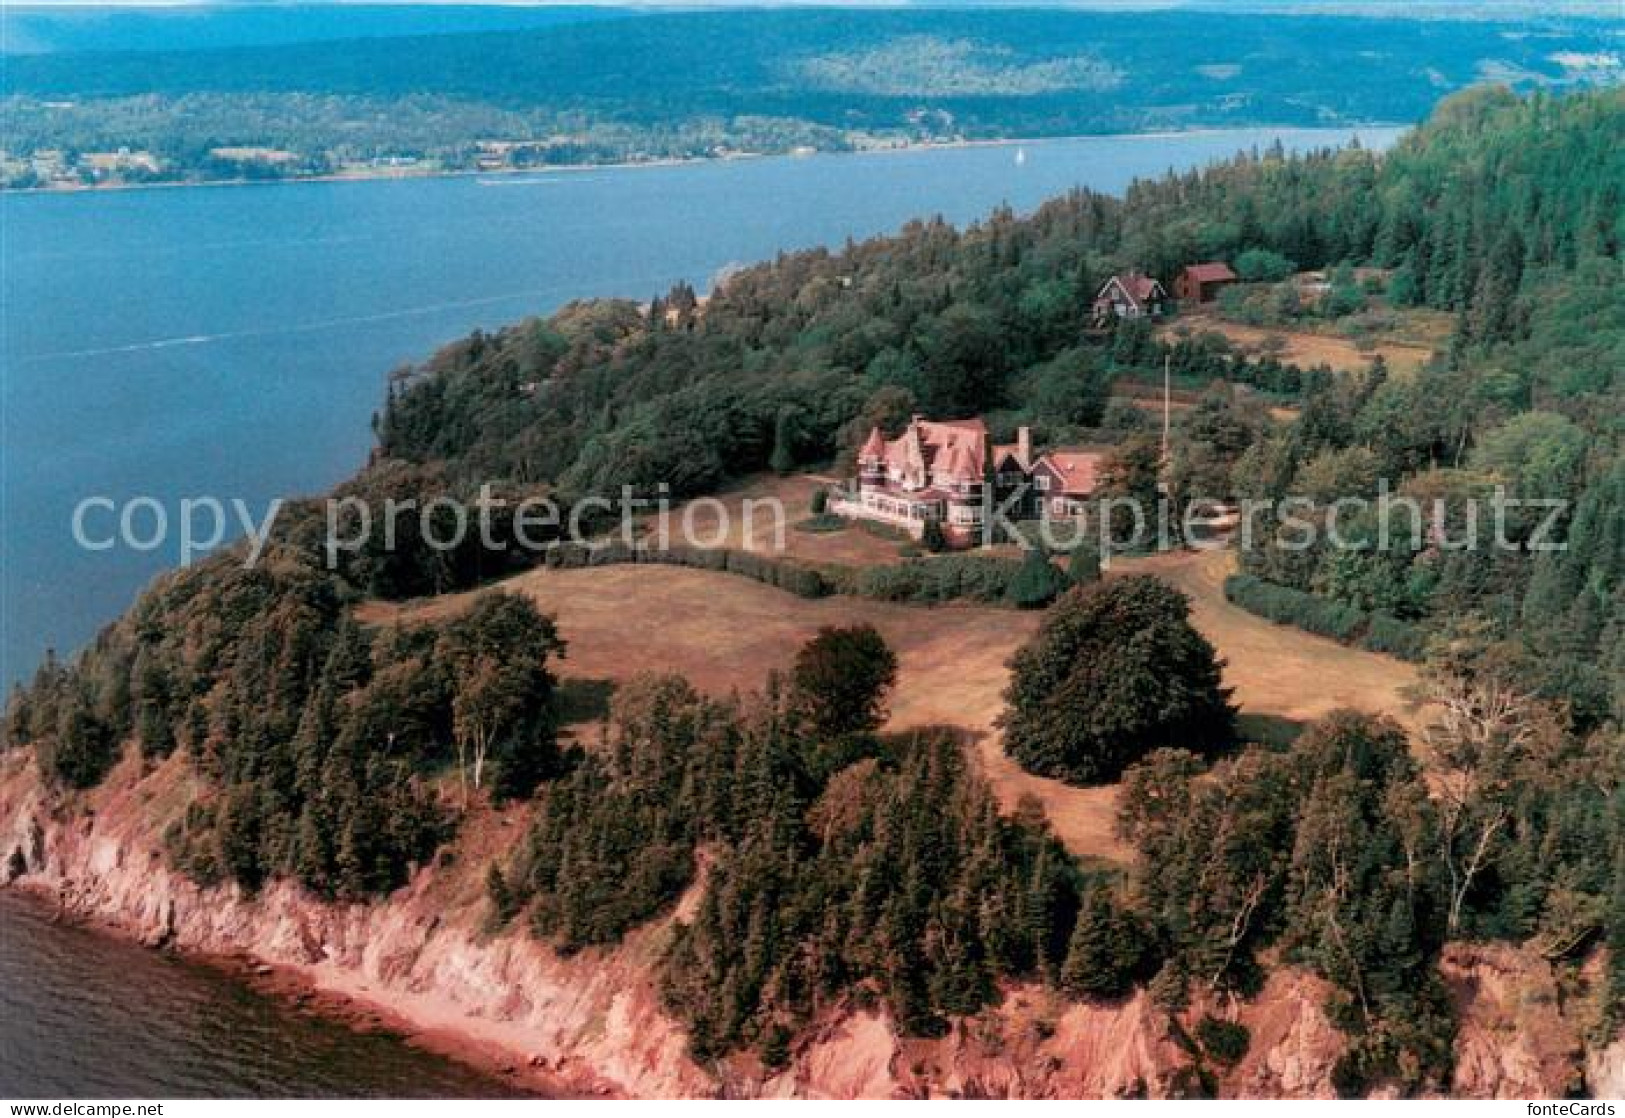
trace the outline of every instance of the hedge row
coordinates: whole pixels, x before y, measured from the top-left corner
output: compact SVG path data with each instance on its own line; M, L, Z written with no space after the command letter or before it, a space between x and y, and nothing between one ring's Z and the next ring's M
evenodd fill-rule
M1226 580L1224 590L1227 600L1271 621L1290 625L1346 643L1411 661L1421 661L1424 651L1424 636L1417 626L1380 612L1367 612L1346 604L1266 581L1250 574L1234 574Z
M1020 559L980 555L949 555L867 567L842 575L839 584L841 592L875 600L893 602L938 603L956 600L970 600L986 603L1007 602L1011 596L1011 588L1022 567Z
M616 542L594 545L561 542L543 553L546 567L568 569L627 564L660 564L737 574L811 600L838 593L889 602L938 603L962 599L997 604L1011 600L1011 588L1022 568L1020 559L973 555L950 555L827 573L786 559L737 550L676 547L662 549Z
M785 560L737 550L676 547L661 549L614 542L592 546L576 543L561 543L545 551L545 565L552 568L570 569L623 564L654 564L686 567L735 574L784 590L803 598L815 599L828 596L836 589L818 570Z

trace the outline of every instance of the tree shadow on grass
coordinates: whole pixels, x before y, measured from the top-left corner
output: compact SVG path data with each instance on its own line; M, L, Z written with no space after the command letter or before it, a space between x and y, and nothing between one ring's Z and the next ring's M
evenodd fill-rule
M1290 748L1305 729L1305 723L1277 715L1252 712L1241 712L1236 719L1236 735L1239 743L1255 743L1271 749L1284 751Z
M560 725L565 726L601 722L608 716L612 697L617 686L613 679L565 678L560 680L555 696L555 708Z

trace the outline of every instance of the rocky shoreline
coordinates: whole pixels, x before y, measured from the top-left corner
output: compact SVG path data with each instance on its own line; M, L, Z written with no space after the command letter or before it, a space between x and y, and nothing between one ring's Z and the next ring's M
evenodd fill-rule
M514 1095L548 1099L582 1097L582 1091L549 1075L529 1060L521 1063L504 1052L486 1047L455 1031L424 1029L389 1005L388 1000L373 1000L322 985L300 967L271 964L252 954L191 951L142 935L136 927L104 914L74 908L60 892L24 876L2 886L53 912L53 923L70 923L99 935L139 943L146 948L215 970L260 995L277 1000L299 1013L363 1034L382 1034L417 1049L453 1060L490 1078L505 1098Z

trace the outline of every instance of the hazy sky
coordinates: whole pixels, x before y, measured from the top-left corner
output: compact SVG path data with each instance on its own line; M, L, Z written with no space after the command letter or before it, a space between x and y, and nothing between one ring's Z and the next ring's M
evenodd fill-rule
M1181 6L1248 9L1365 11L1392 14L1421 10L1436 12L1450 9L1481 14L1498 11L1597 12L1625 14L1625 0L15 0L8 4L0 0L0 8L85 7L194 7L399 4L424 4L497 6L571 6L590 5L651 8L786 6L794 5L856 7L939 6L969 7L989 6L1067 7L1088 9L1177 7Z
M405 5L410 4L537 7L558 6L604 6L638 8L751 7L790 6L872 7L933 6L935 0L19 0L0 6L16 8L69 7L122 7L139 8L184 7L282 6ZM1009 6L1097 8L1146 8L1179 6L1180 0L1006 0ZM985 4L978 0L943 0L938 6L999 6L1001 0ZM1299 0L1311 6L1328 0Z
M1625 16L1625 0L9 0L0 0L0 9L116 7L128 8L402 5L544 6L603 6L637 8L683 8L816 6L839 7L1047 7L1102 10L1188 7L1218 10L1297 12L1433 17L1454 15L1485 18L1543 15Z

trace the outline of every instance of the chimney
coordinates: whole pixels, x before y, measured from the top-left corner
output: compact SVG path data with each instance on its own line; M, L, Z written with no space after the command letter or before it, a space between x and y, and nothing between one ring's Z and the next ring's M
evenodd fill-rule
M1023 469L1029 469L1031 465L1031 431L1029 426L1019 426L1017 431L1016 452L1017 457Z

